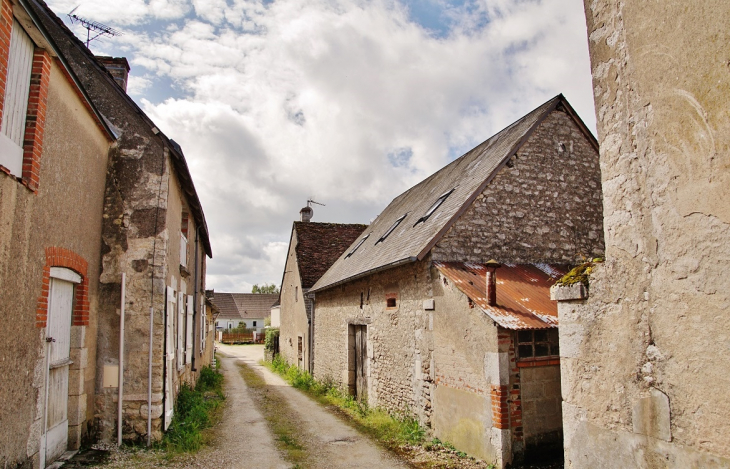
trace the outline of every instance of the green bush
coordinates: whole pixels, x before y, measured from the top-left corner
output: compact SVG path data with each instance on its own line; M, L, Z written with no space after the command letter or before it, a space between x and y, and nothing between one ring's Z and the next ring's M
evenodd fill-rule
M272 352L278 352L278 340L280 332L278 328L269 328L265 330L265 350Z
M170 452L189 452L196 451L202 447L205 441L202 431L214 424L216 412L220 407L224 398L223 389L223 376L209 367L203 367L194 390L188 383L183 383L177 397L174 416L170 427L163 439L162 446Z

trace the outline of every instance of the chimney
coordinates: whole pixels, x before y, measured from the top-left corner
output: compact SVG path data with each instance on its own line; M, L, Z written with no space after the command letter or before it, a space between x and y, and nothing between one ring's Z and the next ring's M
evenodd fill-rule
M127 81L130 68L129 64L126 58L122 57L96 56L97 59L104 65L106 69L113 77L119 86L126 92L127 90Z
M307 206L300 210L301 220L303 222L310 222L313 216L313 210L311 207Z
M488 305L492 306L496 306L496 269L502 266L496 260L492 259L486 263L487 272L486 275L486 285L487 301Z

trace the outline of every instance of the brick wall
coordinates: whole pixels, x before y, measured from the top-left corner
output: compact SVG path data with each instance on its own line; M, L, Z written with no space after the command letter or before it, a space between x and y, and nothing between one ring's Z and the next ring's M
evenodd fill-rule
M433 249L433 260L485 262L492 258L502 262L525 263L539 262L572 263L581 257L603 254L603 236L600 168L598 164L598 154L568 114L555 110L543 121L507 166L503 167L483 192Z

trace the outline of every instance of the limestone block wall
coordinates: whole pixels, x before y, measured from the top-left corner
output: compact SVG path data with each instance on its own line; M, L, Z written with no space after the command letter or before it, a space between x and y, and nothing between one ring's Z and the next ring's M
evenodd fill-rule
M584 256L602 255L604 250L602 202L598 153L570 116L565 111L555 110L543 121L507 165L502 168L483 192L437 244L432 251L434 260L451 260L485 262L492 258L517 263L549 262L558 263L572 263Z
M306 305L309 300L304 297L296 254L297 239L296 230L292 230L290 248L287 257L281 290L281 320L279 345L281 354L289 364L298 364L298 338L301 337L303 342L303 366L304 370L309 370L309 338Z
M526 454L532 449L540 447L544 445L562 448L562 408L560 368L558 364L545 366L524 367L520 369L520 384L523 430Z
M601 156L605 217L606 261L591 277L590 296L586 301L560 303L559 309L566 467L730 467L730 394L720 391L730 388L728 349L730 342L730 281L725 268L730 255L730 194L727 190L730 174L730 121L727 114L730 86L726 54L729 39L730 3L712 0L688 9L686 2L671 0L657 4L635 0L619 1L585 1Z
M431 397L433 377L432 359L433 343L429 331L431 314L423 309L423 300L432 297L430 259L377 273L364 279L317 293L315 300L315 312L316 318L314 372L316 379L331 380L344 388L348 387L348 324L365 324L367 328L368 344L368 401L371 406L380 406L394 412L404 412L416 416L423 425L430 426L431 416ZM397 306L391 309L386 307L386 294L397 296Z

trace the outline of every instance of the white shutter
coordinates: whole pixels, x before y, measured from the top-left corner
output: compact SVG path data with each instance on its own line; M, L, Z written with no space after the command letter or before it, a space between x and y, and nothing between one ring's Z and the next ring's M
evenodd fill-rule
M200 301L200 308L199 308L201 320L200 327L200 349L201 355L205 349L206 329L207 316L206 312L204 298L201 294Z
M192 359L194 330L193 332L194 325L193 320L194 305L193 296L189 295L187 297L187 301L186 336L185 359L185 363L191 363Z
M184 312L184 302L185 296L182 292L178 292L177 305L178 316L177 327L177 367L178 371L182 370L184 363L184 350L183 346L185 321Z
M20 177L22 173L23 151L22 147L24 138L33 56L35 45L17 21L14 20L11 32L11 36L1 128L0 135L0 163L10 170L11 174Z
M173 288L168 286L166 289L167 298L166 317L166 356L165 360L166 374L164 393L165 397L164 416L164 430L168 429L172 419L174 411L172 392L173 384L173 364L175 357L175 343L174 324L176 300L176 296Z

